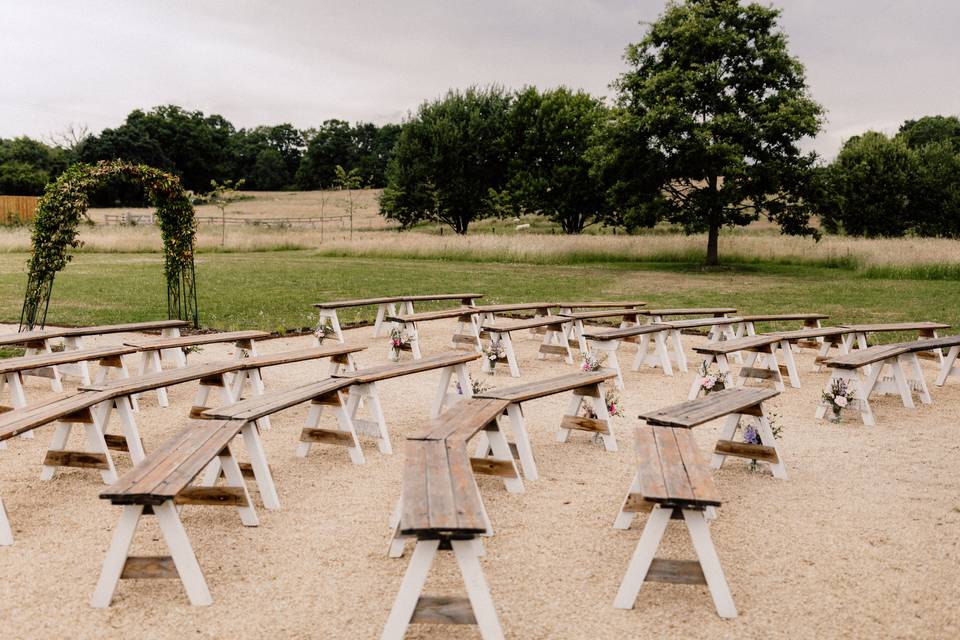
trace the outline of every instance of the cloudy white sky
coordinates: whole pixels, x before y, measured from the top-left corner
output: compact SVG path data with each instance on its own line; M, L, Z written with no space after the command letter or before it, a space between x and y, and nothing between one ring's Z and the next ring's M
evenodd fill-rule
M565 85L609 96L608 84L624 69L622 55L625 45L642 37L642 22L654 19L664 6L663 0L376 0L301 1L121 0L0 0L0 138L25 134L40 138L78 122L95 131L120 124L129 110L170 103L224 115L238 127L288 122L304 128L334 117L350 120L398 121L424 99L442 94L447 88L494 82L511 87ZM902 120L926 114L960 114L960 38L960 2L955 0L776 0L794 54L806 64L812 93L829 111L825 131L808 145L830 158L842 140L867 128L895 131Z

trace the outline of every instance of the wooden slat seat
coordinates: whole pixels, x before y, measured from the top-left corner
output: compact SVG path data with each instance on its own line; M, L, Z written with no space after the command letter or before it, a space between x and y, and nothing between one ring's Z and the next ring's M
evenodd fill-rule
M130 340L124 343L129 346L133 346L142 351L151 350L164 350L229 342L241 342L253 340L262 340L270 337L270 333L257 330L245 330L243 331L224 332L145 340Z
M898 343L899 345L907 347L912 352L918 352L936 349L951 348L960 345L960 335L954 335L950 336L943 336L935 338L927 338L920 340Z
M403 299L399 296L385 296L382 297L342 300L321 302L312 304L313 308L324 309L333 309L359 307L400 302Z
M407 440L436 440L445 441L449 439L461 443L465 443L471 439L481 430L504 413L509 402L505 400L477 397L463 400L452 409L429 421L426 425L407 436Z
M454 308L422 312L411 314L389 315L385 316L388 321L409 324L437 320L472 316L473 314L478 313L474 307L460 307Z
M351 380L342 378L332 378L325 380L246 399L229 405L208 409L202 412L202 417L208 419L232 419L252 421L313 400L326 397L350 386Z
M736 617L737 612L710 535L704 510L720 507L721 500L711 474L700 454L689 429L643 425L636 428L635 436L638 470L621 512L650 511L646 526L622 581L614 602L615 609L632 609L644 582L661 582L708 585L718 614L726 618ZM682 519L687 526L697 556L696 560L657 559L656 553L670 519Z
M696 318L680 320L672 320L667 323L671 328L680 330L719 326L725 326L738 323L740 319L736 317L713 317L709 318Z
M799 320L803 321L816 320L822 320L829 319L830 316L822 313L788 313L784 314L770 314L748 315L739 315L740 319L745 322L773 322Z
M557 302L554 306L567 310L584 309L622 308L635 308L645 306L647 303L643 301L634 300L632 301L598 301L576 302Z
M178 320L159 320L122 324L76 327L55 327L0 335L0 345L26 344L58 338L101 335L124 332L139 332L182 328L189 326L189 322Z
M884 332L913 331L932 331L950 328L949 324L937 322L922 321L920 322L884 323L862 324L843 324L839 326L855 332L865 333Z
M438 301L451 300L461 300L465 304L471 304L471 301L484 297L482 293L444 293L440 294L430 294L408 295L400 296L400 300L406 302Z
M544 302L526 302L524 303L506 303L483 305L475 305L471 307L477 312L489 314L505 313L517 311L521 311L536 310L545 312L557 305Z
M829 367L843 369L856 369L892 358L911 351L910 347L900 343L892 344L878 345L864 349L858 349L846 354L827 360L824 364Z
M17 409L0 414L0 441L6 440L62 419L75 417L80 421L93 420L87 416L87 410L95 405L110 399L109 394L98 392L80 392L61 395Z
M651 323L650 324L630 326L621 328L589 328L584 330L584 335L588 340L597 341L622 340L647 334L655 333L672 329L671 323Z
M50 353L44 353L28 356L0 359L0 374L4 374L77 362L98 360L108 358L112 358L137 352L136 347L122 346L109 346L79 350L68 350Z
M778 395L779 391L773 389L755 388L733 388L714 392L702 398L643 413L638 416L650 425L691 428L731 414L748 410Z
M479 359L480 355L475 353L445 352L415 360L396 363L383 364L353 371L344 371L333 374L337 377L349 378L358 383L367 383L429 371L441 368L465 364Z
M818 328L807 328L798 330L773 332L763 335L774 335L782 339L792 342L822 338L839 338L852 332L854 330L843 327L820 327Z
M617 308L615 309L603 309L573 312L562 314L565 317L577 320L597 320L606 318L619 317L629 321L637 321L639 314L638 309Z
M736 313L737 309L732 307L715 307L713 308L672 308L650 309L643 309L639 310L642 315L661 317L676 316L694 316L705 315L721 317L727 314Z
M693 351L703 354L729 354L741 351L748 351L765 350L771 345L779 343L781 340L777 335L762 335L758 336L751 336L726 340L711 342L705 345L695 346Z
M475 396L478 398L484 398L504 400L519 403L598 384L612 379L617 374L611 369L602 369L595 372L589 372L573 373L544 380L502 388L495 388L483 391Z
M194 421L155 450L109 488L100 493L100 497L122 507L122 513L91 601L92 607L103 608L109 606L119 581L125 578L180 578L192 605L209 605L212 601L207 585L179 516L178 505L232 506L237 507L242 523L247 526L257 526L258 522L240 467L230 448L233 440L242 433L250 455L255 457L254 467L267 468L255 429L244 420L219 420L215 421ZM129 552L139 521L144 514L156 515L164 539L170 552L170 556L132 556ZM198 486L193 483L215 460L226 475L226 486L214 486L214 482L207 478Z
M570 322L570 319L564 316L538 316L536 317L514 320L486 322L481 325L481 330L489 332L506 333L525 330L542 327L557 326Z
M517 320L502 320L492 319L488 316L481 317L479 336L486 336L491 346L497 344L503 351L512 377L520 377L519 363L514 349L512 333L522 331L543 331L543 339L538 351L538 358L542 359L547 355L559 355L569 364L573 364L573 353L570 347L570 328L574 320L563 316L549 315L541 315ZM482 371L489 372L493 364L484 357Z

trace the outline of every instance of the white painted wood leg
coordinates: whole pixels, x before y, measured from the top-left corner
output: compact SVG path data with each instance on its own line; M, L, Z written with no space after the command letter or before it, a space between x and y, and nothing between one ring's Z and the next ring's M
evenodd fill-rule
M418 540L414 548L411 559L403 578L395 600L381 636L381 640L400 640L404 637L411 618L414 612L431 566L440 544L440 540Z
M520 377L520 372L510 333L506 331L506 333L501 334L502 343L507 360L511 375L514 378Z
M65 449L68 439L73 427L72 423L64 422L57 422L54 434L48 447L48 451L57 451ZM55 466L43 464L41 471L40 478L43 481L51 481L59 469Z
M212 604L212 600L201 569L189 541L172 500L167 500L163 504L153 507L162 534L170 551L175 566L191 603L195 606L204 606Z
M305 421L304 426L308 428L316 428L319 424L323 411L323 405L319 404L310 404L308 411L308 415ZM303 458L307 456L313 443L302 441L298 443L295 456Z
M418 360L422 358L422 353L420 348L419 333L417 323L404 323L403 326L404 331L408 333L413 358Z
M907 380L899 357L889 359L888 363L891 369L895 383L904 406L911 409L915 408L910 387Z
M638 596L671 516L673 509L656 506L650 513L638 543L619 588L613 606L618 609L633 609Z
M261 499L265 508L269 510L280 510L280 503L276 487L256 425L248 422L241 430L244 443Z
M504 637L488 587L477 556L476 546L472 540L452 540L451 545L460 569L481 637L485 640L502 640Z
M737 617L737 611L728 585L710 535L708 524L701 510L683 509L683 515L702 570L713 599L718 615L723 618L730 619Z
M757 419L757 432L762 445L773 448L777 457L777 463L768 463L774 477L778 479L786 480L788 476L781 448L774 436L766 410L761 405L762 416Z
M251 388L251 395L256 396L261 396L265 394L265 385L262 378L262 371L258 368L252 369L246 372ZM257 421L258 426L263 430L268 430L272 427L269 416L264 416ZM241 397L241 393L236 393L234 397L237 401Z
M617 348L619 344L619 341L612 341L613 349L606 352L608 366L616 371L615 385L617 389L621 390L625 389L625 384L623 379L620 365L617 354Z
M115 399L115 405L121 424L121 428L126 440L131 461L134 465L138 464L145 458L145 454L131 405L128 397L125 396ZM106 428L106 424L104 422L103 427L104 433Z
M784 340L779 343L779 349L788 373L788 377L792 388L800 388L801 384L798 370L791 345L788 340Z
M507 412L518 453L521 466L525 477L529 480L534 481L538 480L539 476L521 406L519 403L510 403L507 408Z
M12 531L9 522L9 520L2 498L0 498L0 546L9 546L14 544Z
M124 568L138 523L143 510L143 505L124 505L122 509L120 520L115 531L108 551L105 557L99 578L90 602L90 606L96 608L104 608L109 607Z
M914 353L910 353L903 356L908 362L914 376L911 380L911 390L917 391L923 404L932 404L932 399L925 381L924 374L919 359L918 354Z
M661 331L654 334L653 337L655 351L659 359L664 374L668 376L673 376L673 369L666 342L666 333ZM682 371L686 371L685 367ZM681 351L682 354L682 346Z
M258 519L255 511L238 463L229 446L223 449L218 457L226 479L226 485L229 487L242 489L246 505L238 505L238 511L242 524L249 527L259 526Z
M935 381L935 385L939 387L943 386L946 382L948 378L956 372L955 368L957 359L960 354L960 346L952 346L949 350L947 354L943 359L941 364L939 373Z
M724 419L724 423L721 432L720 440L733 440L736 434L739 425L741 414L729 414ZM713 452L711 460L711 468L716 470L721 467L726 458L724 454Z
M14 408L21 408L27 406L27 400L23 384L22 372L12 372L0 378L0 391L2 391L4 378L10 390L11 404ZM20 435L20 439L33 439L34 435L33 431L28 431Z
M581 406L583 402L583 396L573 393L569 401L565 415L578 415ZM559 427L556 434L556 441L560 443L566 443L569 438L571 430L561 427Z
M447 402L447 398L452 377L453 371L451 367L443 367L440 372L440 378L437 390L431 410L430 417L435 418L440 415Z
M687 371L687 362L682 340L682 333L678 328L670 331L673 342L674 356L679 370L685 374Z
M354 445L347 448L351 460L355 464L364 464L365 460L358 436L352 422L351 418L346 410L342 395L338 392L341 398L340 404L333 407L333 412L338 424L339 430L350 434Z
M412 536L404 536L400 534L400 524L402 509L402 494L395 505L389 521L389 527L392 532L391 540L388 551L388 557L393 558L398 558L403 556L405 549L406 541Z
M97 424L83 424L87 442L87 450L94 453L102 453L105 457L107 469L100 469L101 476L105 484L113 484L118 478L113 460L105 441L104 434Z
M613 429L612 420L607 405L605 388L603 383L598 383L596 386L600 397L594 399L594 410L597 415L597 419L606 422L608 433L599 433L607 452L616 452L618 448Z
M510 450L509 445L504 435L499 428L486 430L487 437L493 459L504 462L508 462L512 467L514 472L514 477L504 477L503 479L506 490L511 493L524 493L524 485Z
M650 340L650 334L640 334L636 353L631 367L633 371L639 371L645 363L646 365L648 348Z
M613 528L623 530L629 529L637 513L630 511L626 511L627 504L630 500L630 495L639 492L641 488L639 480L640 476L639 472L635 473L632 481L628 493L623 502L620 510L613 524Z
M162 371L162 365L159 351L155 350L143 353L147 358L147 365L146 373L153 373ZM166 390L163 386L156 390L159 407L168 407L169 403Z
M378 305L378 306L373 329L372 334L373 337L378 337L380 336L387 309L387 305L382 303Z

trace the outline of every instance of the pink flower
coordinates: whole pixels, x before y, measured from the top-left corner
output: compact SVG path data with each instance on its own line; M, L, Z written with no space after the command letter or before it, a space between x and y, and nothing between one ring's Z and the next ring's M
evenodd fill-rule
M708 377L704 377L701 382L701 386L707 389L711 389L715 384L716 381Z
M848 405L848 401L846 397L842 396L839 396L834 399L834 403L839 407L845 407Z

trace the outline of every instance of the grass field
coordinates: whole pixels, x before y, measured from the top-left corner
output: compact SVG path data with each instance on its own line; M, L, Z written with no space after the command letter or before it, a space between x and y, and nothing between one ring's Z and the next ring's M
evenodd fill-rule
M197 259L198 294L202 325L219 329L256 328L280 332L312 326L316 317L309 304L316 301L404 293L479 291L491 302L531 300L641 298L656 306L730 305L749 313L800 311L817 311L830 314L834 322L925 320L940 320L960 327L960 281L877 277L851 269L816 266L761 263L743 265L718 272L704 272L690 263L620 262L561 265L363 257L332 257L304 250L243 253L201 253ZM165 315L165 289L159 253L79 253L56 280L47 322L76 325L156 319ZM3 322L17 322L24 290L26 253L0 254L0 295ZM344 314L347 321L372 320L372 308Z

